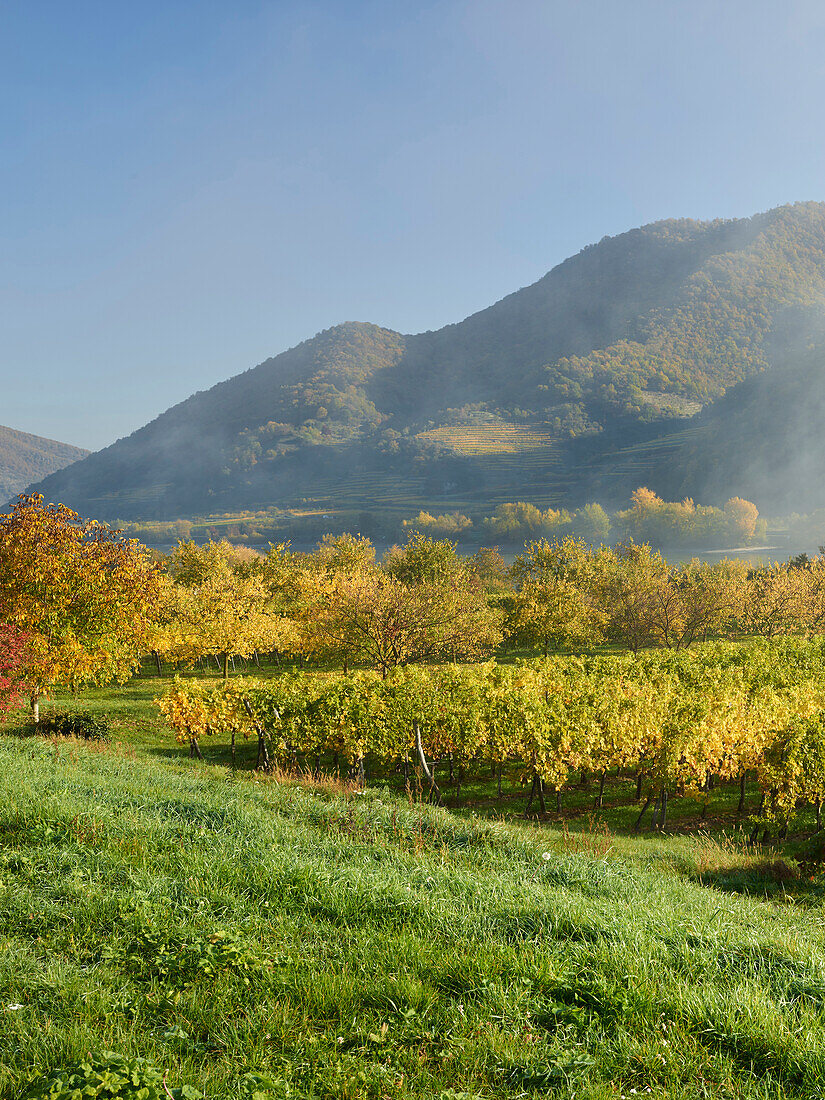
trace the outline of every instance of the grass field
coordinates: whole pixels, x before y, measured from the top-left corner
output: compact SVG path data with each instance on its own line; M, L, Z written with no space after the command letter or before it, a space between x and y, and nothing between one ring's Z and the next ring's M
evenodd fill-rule
M185 1084L211 1097L464 1097L819 1097L825 1077L825 932L820 877L794 865L787 852L744 851L736 833L729 790L714 791L705 835L685 835L680 827L699 815L698 803L678 799L673 834L631 835L631 789L617 779L608 789L606 810L592 814L593 790L567 794L563 815L540 822L521 822L525 799L515 774L507 776L503 801L482 772L464 785L469 801L460 812L419 805L398 789L398 777L375 773L365 794L340 783L282 781L227 767L226 746L204 744L205 763L190 761L162 727L150 700L167 681L146 675L125 686L57 701L109 714L113 738L105 744L45 740L9 723L0 752L0 1098L18 1098L30 1080L101 1050L148 1058L173 1090Z

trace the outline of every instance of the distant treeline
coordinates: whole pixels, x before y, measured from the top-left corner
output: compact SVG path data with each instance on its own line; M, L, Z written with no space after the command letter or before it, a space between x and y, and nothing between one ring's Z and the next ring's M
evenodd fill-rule
M500 504L493 512L470 515L457 511L439 514L425 510L402 520L376 516L370 512L333 514L317 510L300 513L272 510L220 515L202 519L118 524L131 536L150 544L163 545L190 539L201 542L224 538L232 542L251 544L290 539L315 542L325 535L355 531L381 543L403 540L416 530L435 538L448 538L464 544L517 546L536 538L556 539L573 536L594 544L632 540L660 547L686 547L714 549L755 544L765 540L768 528L754 503L734 496L721 507L697 504L690 498L677 502L665 501L643 486L632 494L630 508L609 512L595 501L575 510L545 508L523 501ZM821 528L821 535L806 539L806 545L815 545L825 537L825 514L820 517L793 517L780 523L788 532L806 521L808 529Z

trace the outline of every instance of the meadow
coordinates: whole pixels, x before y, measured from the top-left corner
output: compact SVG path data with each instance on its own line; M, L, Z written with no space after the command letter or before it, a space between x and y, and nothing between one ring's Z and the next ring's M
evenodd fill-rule
M800 839L771 849L748 848L735 828L731 790L719 789L702 833L686 835L675 810L672 833L632 835L626 811L633 794L617 779L607 788L604 811L592 811L592 792L571 791L563 814L525 822L516 776L500 801L481 772L464 789L461 811L420 804L395 775L372 773L366 792L342 779L261 775L251 770L252 745L230 769L227 745L204 745L205 761L190 761L163 724L151 700L170 683L146 670L126 685L56 699L55 704L108 715L111 739L99 743L37 736L12 717L0 743L0 1096L289 1097L631 1097L819 1097L825 1069L825 926L817 868L797 860ZM695 817L695 802L673 800ZM79 1067L70 1087L66 1067Z

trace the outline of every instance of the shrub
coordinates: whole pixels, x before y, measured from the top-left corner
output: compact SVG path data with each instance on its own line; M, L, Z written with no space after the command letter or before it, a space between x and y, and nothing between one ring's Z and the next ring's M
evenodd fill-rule
M110 732L109 722L105 717L86 711L58 711L42 716L38 728L44 735L61 736L71 736L88 740L107 740Z

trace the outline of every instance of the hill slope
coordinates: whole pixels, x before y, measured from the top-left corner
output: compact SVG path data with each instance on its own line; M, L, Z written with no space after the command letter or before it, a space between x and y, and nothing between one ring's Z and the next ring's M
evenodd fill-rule
M12 497L23 491L27 485L87 456L89 452L81 448L0 426L0 493L3 499Z
M675 491L689 491L691 485L701 484L708 495L721 496L725 486L734 482L743 496L759 500L762 507L776 514L817 509L825 505L825 431L825 341L814 349L788 356L771 371L742 383L709 408L697 421L695 435L679 448L671 482Z
M601 241L555 268L539 281L455 325L409 337L369 324L342 324L171 409L128 438L41 483L39 490L101 518L164 517L209 510L291 504L310 498L320 507L461 506L528 498L540 503L578 503L594 491L625 493L628 486L669 476L660 459L685 447L692 415L744 381L765 371L818 330L825 313L825 204L805 202L735 222L664 221ZM628 463L609 457L631 448ZM738 484L726 484L724 493L739 492Z

